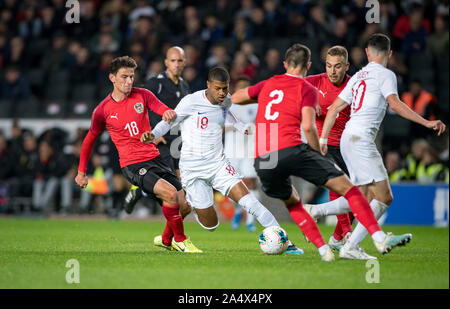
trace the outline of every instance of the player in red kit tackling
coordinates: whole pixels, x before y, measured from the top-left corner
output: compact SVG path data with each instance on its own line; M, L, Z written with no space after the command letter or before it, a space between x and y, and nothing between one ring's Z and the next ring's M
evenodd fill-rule
M309 83L303 79L310 67L310 51L305 45L295 44L287 50L284 63L286 74L278 75L247 88L239 90L231 98L233 103L246 104L258 101L258 111L256 119L256 134L255 167L262 184L264 192L269 196L283 200L292 218L306 236L318 249L323 261L334 261L335 257L331 249L324 241L314 220L303 207L300 197L292 185L289 177L292 175L300 177L318 186L324 186L346 198L355 216L369 231L379 252L384 254L389 252L394 246L403 245L391 234L385 234L381 229L367 201L358 189L334 162L320 154L319 138L315 124L315 109L317 102L317 90ZM301 139L300 126L304 131L308 144L303 143Z
M326 58L326 73L306 77L305 80L312 84L319 91L318 100L316 123L319 136L321 135L324 121L329 107L331 106L338 95L345 87L350 77L346 73L349 67L348 58L348 53L345 47L339 46L334 46L328 50ZM349 172L340 152L340 142L341 136L347 122L350 118L350 106L339 113L334 126L331 131L327 141L319 141L322 142L327 142L328 148L328 153L335 163L349 176ZM328 243L332 249L339 251L341 247L350 236L352 231L352 214L346 214L337 215L338 222L336 226L335 230ZM334 200L340 197L337 193L330 191L329 196L330 200Z
M179 181L170 168L161 158L155 144L151 143L146 144L140 142L140 137L143 132L151 130L149 121L147 108L161 116L165 120L169 122L176 118L176 113L156 98L153 93L145 89L133 87L134 73L137 66L135 61L131 57L125 56L114 59L111 63L109 77L114 87L114 91L100 103L94 111L89 131L83 142L78 171L75 181L80 187L85 188L89 182L86 173L86 166L94 144L98 136L106 129L110 135L118 151L121 169L124 175L131 183L140 187L151 197L160 201L162 205L163 214L167 220L166 228L161 236L156 236L154 240L155 245L184 252L200 252L184 234L183 221L180 211L180 205L185 207L181 210L185 213L189 211L184 196L184 192Z

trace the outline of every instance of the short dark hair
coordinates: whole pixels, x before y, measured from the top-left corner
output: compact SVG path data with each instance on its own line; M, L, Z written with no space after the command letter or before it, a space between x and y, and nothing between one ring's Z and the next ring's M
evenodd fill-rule
M387 35L380 33L374 33L369 39L367 45L367 47L371 47L380 52L388 53L390 50L391 43L390 39Z
M118 71L119 69L124 67L136 69L137 68L137 64L135 60L131 57L127 56L121 56L123 57L118 57L112 60L110 65L109 67L109 71L110 73L115 75Z
M221 67L215 67L211 69L210 70L208 76L208 81L213 82L211 81L228 82L230 81L230 76L228 72L225 68Z
M290 67L297 67L306 68L309 61L310 61L311 53L310 49L306 46L298 43L296 43L287 50L285 54L285 60L289 68Z

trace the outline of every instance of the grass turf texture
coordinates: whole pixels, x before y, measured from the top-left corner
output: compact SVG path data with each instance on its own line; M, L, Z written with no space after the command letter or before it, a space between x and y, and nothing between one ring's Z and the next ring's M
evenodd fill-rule
M256 233L248 233L243 226L239 231L231 230L230 225L224 222L215 232L204 231L196 222L185 222L185 230L197 246L203 250L203 254L185 254L167 250L153 246L153 237L161 233L164 226L162 222L45 220L41 219L0 219L0 288L196 288L273 288L444 288L449 289L449 230L442 228L402 226L389 226L384 229L396 233L413 232L413 241L406 247L394 249L389 255L382 256L377 253L369 238L362 243L368 254L378 256L380 265L380 284L370 284L366 282L366 261L341 260L336 253L337 262L331 263L322 262L314 246L305 242L299 228L290 222L282 224L292 241L306 252L301 256L284 255L270 256L264 255L257 244L261 226ZM70 259L77 259L80 264L80 284L66 284L66 262ZM320 228L326 240L332 232L332 228L321 224Z

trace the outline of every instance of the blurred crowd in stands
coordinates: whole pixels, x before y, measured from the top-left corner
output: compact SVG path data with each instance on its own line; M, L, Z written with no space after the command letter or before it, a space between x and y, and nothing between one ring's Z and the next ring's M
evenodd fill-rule
M375 32L383 32L391 36L394 53L388 67L397 74L401 99L417 112L428 119L438 118L448 124L449 105L449 34L448 27L449 7L448 0L412 0L398 1L380 0L380 23L367 24L366 18L367 9L365 0L133 0L80 0L80 23L67 23L66 16L69 10L64 0L1 0L0 5L0 118L40 118L89 119L95 106L113 89L107 75L109 62L118 55L131 55L139 64L134 82L138 86L162 72L165 52L170 46L179 45L185 50L187 62L183 75L193 92L204 88L208 69L219 64L229 69L232 83L241 76L247 76L253 83L284 72L282 64L285 50L295 41L306 45L312 50L312 67L308 74L317 74L325 71L324 57L328 48L334 45L343 45L349 50L350 76L367 63L364 49L367 38ZM56 196L58 209L67 212L74 198L80 199L80 211L92 211L92 201L99 196L104 209L114 214L129 186L120 175L115 148L107 136L99 142L90 162L90 174L94 180L89 190L79 191L73 182L81 144L85 132L80 129L75 140L68 140L68 133L56 128L37 136L15 124L11 138L0 134L0 205L16 208L23 204L19 197L28 197L31 209L40 209ZM417 181L423 183L448 180L448 134L443 138L435 138L427 131L388 111L382 131L380 143L392 181Z

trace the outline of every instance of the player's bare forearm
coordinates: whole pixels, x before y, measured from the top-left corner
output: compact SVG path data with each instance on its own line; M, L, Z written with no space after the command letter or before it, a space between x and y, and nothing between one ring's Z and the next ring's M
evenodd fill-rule
M308 143L311 148L319 152L320 152L320 148L318 134L317 129L315 123L315 108L314 108L307 106L302 108L302 128Z
M309 146L316 151L320 152L320 147L318 133L316 127L314 126L313 128L306 130L305 129L303 130Z
M248 87L246 88L244 88L237 91L231 96L231 99L232 103L242 105L257 103L257 100L252 99L248 94Z
M406 104L401 101L397 95L393 94L392 94L388 96L387 100L390 107L393 110L399 115L404 118L422 125L426 127L426 124L427 120L422 117L414 111L409 108Z
M437 135L439 136L446 130L446 126L439 120L429 121L424 118L408 107L405 103L401 101L397 95L393 94L388 96L387 100L390 107L393 110L399 115L404 118L419 124L432 130L437 131Z
M345 101L338 97L335 100L328 110L327 113L322 130L321 138L325 144L328 138L328 136L331 130L335 123L338 113L345 109L348 105Z

